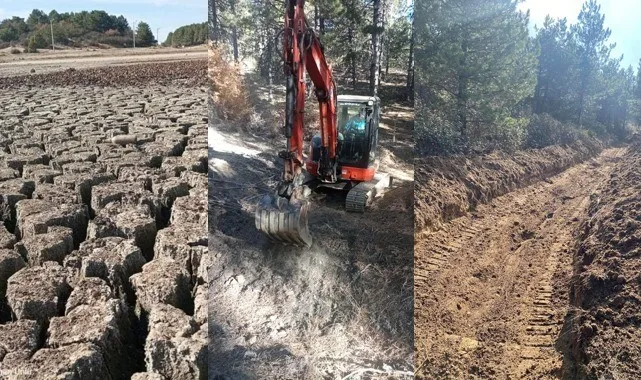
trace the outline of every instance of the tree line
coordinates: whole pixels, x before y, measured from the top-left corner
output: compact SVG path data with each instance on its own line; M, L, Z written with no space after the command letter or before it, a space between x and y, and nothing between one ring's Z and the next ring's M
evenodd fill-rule
M518 0L434 0L416 3L416 112L415 135L419 154L479 153L497 149L509 150L569 143L588 135L604 138L625 138L630 131L641 124L641 60L638 68L621 66L622 57L613 56L614 43L610 41L611 30L605 27L605 16L596 0L588 0L583 5L576 23L571 24L565 19L547 18L532 36L528 31L529 14L518 10Z
M115 47L133 47L134 32L124 16L112 15L100 10L60 13L54 9L48 13L35 8L26 19L19 17L8 18L0 22L0 44L7 45L21 45L32 51L36 49L51 48L52 41L51 34L53 28L54 40L56 45L71 46L79 46L103 44ZM140 21L136 26L136 45L141 47L155 45L156 41L148 24Z
M174 31L169 33L163 45L176 47L183 46L192 46L204 44L207 42L208 36L208 27L206 22L199 23L182 26L178 28Z
M355 90L359 85L367 87L370 94L377 94L382 79L386 80L394 69L405 72L408 95L413 94L412 63L412 29L413 5L404 0L308 0L304 9L309 22L319 36L325 48L325 53L333 68L335 77ZM249 57L255 60L258 73L271 82L278 79L282 73L282 49L279 38L284 22L285 6L283 0L209 0L209 22L210 38L214 43L228 46L231 58L236 61Z

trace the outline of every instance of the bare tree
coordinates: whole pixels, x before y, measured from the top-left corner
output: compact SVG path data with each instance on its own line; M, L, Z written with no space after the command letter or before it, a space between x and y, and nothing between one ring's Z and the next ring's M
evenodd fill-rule
M410 42L409 55L407 75L407 85L406 85L408 93L408 99L413 102L414 98L414 55L415 33L415 22L413 19L412 24Z
M381 17L380 10L381 0L373 0L373 12L372 35L372 44L370 72L370 94L373 96L377 96L380 77L379 78L380 58L381 58L379 53L380 45L379 37L381 28Z
M215 43L218 43L220 40L220 28L218 20L218 9L217 0L208 0L208 8L209 28L210 40Z

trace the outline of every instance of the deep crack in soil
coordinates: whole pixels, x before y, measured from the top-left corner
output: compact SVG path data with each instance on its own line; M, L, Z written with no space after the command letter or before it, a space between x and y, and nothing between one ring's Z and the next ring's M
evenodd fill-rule
M564 336L560 335L568 309L570 282L577 230L586 216L591 194L607 179L624 151L621 147L604 150L597 158L575 166L553 177L499 197L444 225L439 231L419 235L415 248L415 322L416 373L418 378L464 378L521 379L558 378L561 374L563 355L567 347Z

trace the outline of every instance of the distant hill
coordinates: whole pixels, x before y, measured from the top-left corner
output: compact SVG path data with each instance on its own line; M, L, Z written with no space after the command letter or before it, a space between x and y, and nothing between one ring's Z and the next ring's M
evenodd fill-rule
M166 46L172 46L176 47L183 46L192 46L206 43L208 36L208 27L206 22L193 24L180 27L173 32L169 33L167 38L163 45Z
M14 17L0 21L0 48L12 45L21 45L33 49L51 48L51 24L53 26L55 45L71 46L76 47L106 45L114 47L133 47L133 31L124 16L111 15L104 11L98 10L60 13L53 9L49 14L35 8L26 20L19 17ZM155 44L155 40L148 25L141 22L137 29L136 46L147 46Z

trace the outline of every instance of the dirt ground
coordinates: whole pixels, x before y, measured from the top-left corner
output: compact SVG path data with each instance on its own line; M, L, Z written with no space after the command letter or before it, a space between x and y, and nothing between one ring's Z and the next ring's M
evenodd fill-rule
M641 280L640 239L641 141L635 141L611 173L608 179L591 198L589 206L589 219L583 223L576 247L571 292L571 308L564 327L569 336L568 359L565 368L566 378L587 379L635 379L641 377L641 334L639 327L641 320Z
M415 336L417 378L462 379L474 378L491 379L531 379L570 378L566 370L569 341L564 325L571 309L570 298L576 242L582 224L589 217L588 209L596 190L607 182L625 153L625 148L611 148L603 151L596 157L574 166L559 174L477 205L458 217L433 230L417 235L415 263Z
M344 194L315 193L309 223L314 242L311 248L305 249L273 245L255 229L254 210L261 194L273 191L282 167L276 153L286 144L284 138L273 132L284 107L282 85L273 88L276 98L271 105L266 98L267 88L247 75L255 111L250 125L233 128L219 120L209 125L209 208L209 243L213 261L210 273L209 321L211 336L209 369L211 379L321 379L410 378L413 366L412 271L413 222L412 117L411 107L390 95L395 91L394 84L385 84L390 97L383 96L383 117L380 136L382 151L381 169L397 177L394 188L362 215L344 212Z
M206 45L187 48L167 48L105 49L68 49L52 51L44 50L36 54L11 54L9 49L0 50L0 73L5 76L25 75L35 73L41 74L61 71L71 68L75 69L98 68L122 66L123 70L126 66L137 63L187 61L202 59L206 59L207 55Z
M126 67L127 76L112 67L8 77L0 66L0 281L0 379L144 379L153 378L206 379L207 325L207 275L208 252L206 229L207 144L206 87L197 85L197 76L205 77L206 62L145 63ZM149 72L157 73L158 82Z

